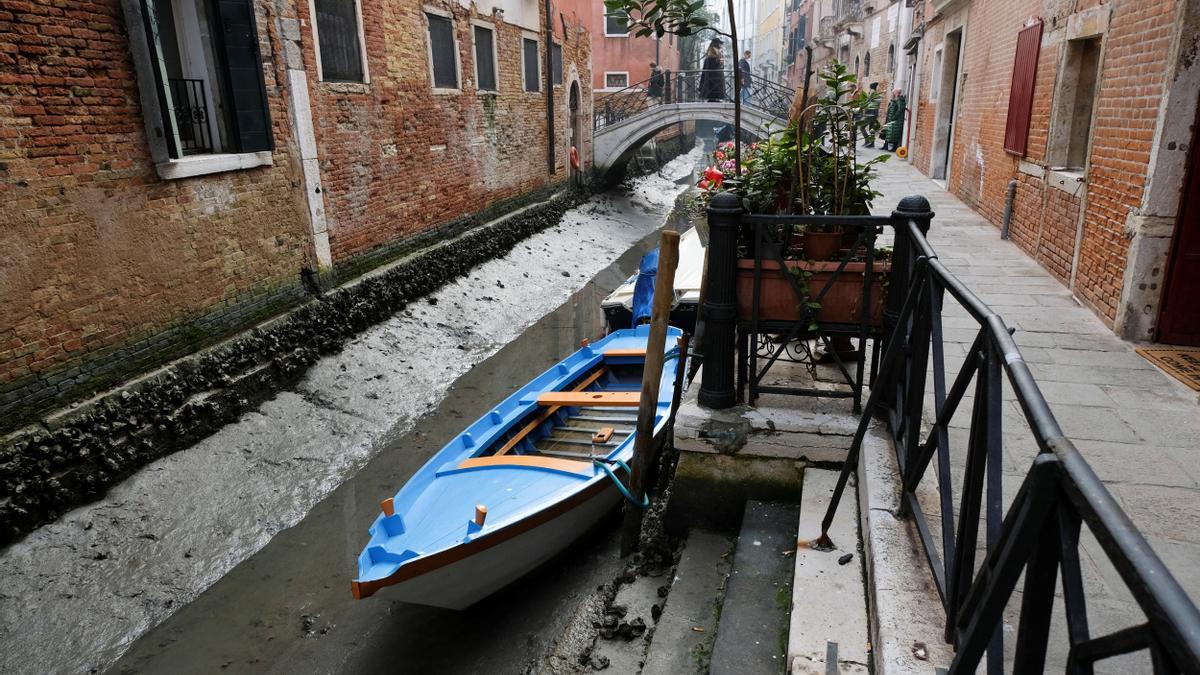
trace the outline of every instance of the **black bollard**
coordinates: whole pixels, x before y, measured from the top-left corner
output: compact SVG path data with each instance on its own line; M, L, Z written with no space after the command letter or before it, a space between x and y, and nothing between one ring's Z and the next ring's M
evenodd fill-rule
M920 254L910 237L908 221L913 220L923 235L927 235L934 214L926 198L919 195L904 197L892 214L895 232L889 287L883 314L883 349L881 353L886 353L887 341L894 334L915 270L915 259ZM890 407L893 402L888 395L887 400Z
M702 383L698 398L700 405L719 410L736 404L735 376L735 334L737 313L736 292L737 237L742 209L740 200L734 193L722 192L713 197L708 208L709 239L706 296L703 308L704 323L703 368Z

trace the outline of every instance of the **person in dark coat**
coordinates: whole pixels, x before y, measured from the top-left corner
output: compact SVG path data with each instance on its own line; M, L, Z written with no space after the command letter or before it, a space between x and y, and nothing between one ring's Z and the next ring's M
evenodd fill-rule
M744 54L738 65L741 77L741 90L740 92L743 103L749 103L751 94L751 84L752 74L750 61L751 53L748 49Z
M869 103L862 120L860 126L864 143L864 147L875 147L875 142L880 130L879 115L879 102L877 96ZM873 96L877 93L878 82L872 82L869 86L869 95Z
M906 108L906 99L901 89L894 89L885 115L886 127L883 133L885 151L895 152L903 140L903 127Z
M726 99L723 66L723 58L721 52L721 45L718 40L714 40L710 44L702 66L702 72L699 84L699 97L701 101L718 102Z
M650 75L647 92L650 97L661 99L663 95L664 85L664 75L663 70L659 67L657 63L652 61L650 64Z

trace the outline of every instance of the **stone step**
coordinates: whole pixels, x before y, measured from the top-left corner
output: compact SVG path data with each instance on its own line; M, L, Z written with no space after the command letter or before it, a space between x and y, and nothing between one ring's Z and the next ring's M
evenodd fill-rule
M655 628L653 639L646 656L642 675L680 675L688 673L706 673L717 632L717 623L732 559L733 541L731 537L693 529L688 536L673 578L663 612Z
M828 672L868 674L869 650L868 614L863 572L863 560L855 486L848 486L828 533L835 547L832 551L816 551L807 544L820 535L821 524L839 475L838 471L809 469L805 473L795 559L787 659L791 675L823 675ZM836 654L836 670L827 670L830 653ZM840 563L848 555L852 557L844 564Z
M800 514L800 505L750 500L746 504L713 651L710 672L714 675L740 675L775 674L785 672L796 544L796 529Z

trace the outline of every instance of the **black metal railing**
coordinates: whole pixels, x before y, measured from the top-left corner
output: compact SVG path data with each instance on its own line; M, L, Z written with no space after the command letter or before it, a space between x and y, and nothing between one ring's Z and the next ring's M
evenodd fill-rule
M928 219L907 218L897 225L892 277L903 281L894 290L900 304L883 348L884 355L823 524L823 544L851 472L855 471L871 415L882 415L887 422L901 472L901 515L913 521L946 615L945 639L956 647L951 673L974 673L985 659L990 674L1004 672L1003 614L1023 571L1024 577L1012 673L1036 673L1045 670L1056 586L1061 582L1067 632L1066 672L1091 673L1096 662L1118 655L1148 651L1154 673L1200 673L1200 612L1069 439L1065 437L1002 317L996 314L943 265L926 238ZM1145 615L1146 622L1092 637L1080 559L1081 527L1087 527ZM1002 406L1006 381L1040 450L1006 513L1002 510L1001 467L1003 460ZM947 389L942 306L949 295L979 327L962 368ZM964 458L952 452L949 426L975 380ZM936 535L918 499L918 487L934 480L940 521ZM921 197L909 197L898 212L928 213L928 203ZM965 459L956 503L951 459ZM926 393L933 386L932 423L924 428ZM981 514L984 518L983 559L979 562ZM936 475L928 476L930 465L936 465Z
M681 103L732 103L734 96L733 71L723 71L720 89L713 90L708 86L702 87L703 70L685 70L676 72L664 71L661 80L653 85L649 79L636 83L618 91L607 94L594 107L594 131L598 132L609 126L661 105ZM778 83L755 75L743 76L741 97L744 108L756 108L782 120L787 119L795 91Z
M204 80L194 79L170 78L169 83L181 148L184 154L194 154L212 152L213 148L207 105L207 98Z

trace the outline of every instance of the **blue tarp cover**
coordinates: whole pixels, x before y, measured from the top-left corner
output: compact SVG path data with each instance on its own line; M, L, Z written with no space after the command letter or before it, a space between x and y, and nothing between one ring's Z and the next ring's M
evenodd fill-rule
M659 253L659 249L655 248L642 257L639 267L639 274L635 285L632 306L633 328L640 324L643 320L647 321L651 318L653 299L656 281Z

